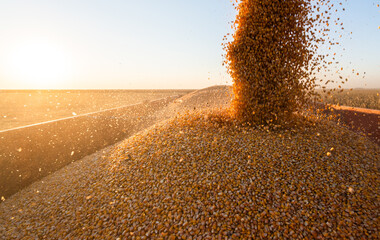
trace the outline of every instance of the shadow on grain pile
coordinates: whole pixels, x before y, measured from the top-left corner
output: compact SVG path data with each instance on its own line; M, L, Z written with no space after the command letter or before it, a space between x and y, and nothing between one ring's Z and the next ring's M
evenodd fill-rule
M379 147L366 139L333 123L320 120L311 120L298 127L279 129L275 131L239 125L221 114L210 113L210 109L198 112L185 114L160 123L106 150L70 165L15 195L0 205L0 235L9 238L34 238L38 237L55 238L70 238L187 239L196 238L200 239L297 238L374 238L378 237L379 195ZM200 91L184 97L178 102L170 106L166 113L174 114L180 110L175 105L191 109L194 104L208 106L204 92ZM214 106L223 107L227 94L214 98ZM211 94L219 94L217 88L210 88Z

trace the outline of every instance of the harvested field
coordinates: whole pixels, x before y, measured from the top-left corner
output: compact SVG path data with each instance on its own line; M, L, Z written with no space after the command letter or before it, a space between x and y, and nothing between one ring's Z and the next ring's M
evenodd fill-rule
M185 95L193 90L0 90L0 130L8 129L38 123L97 111L134 104L149 100L153 100L175 95Z
M12 196L0 205L0 236L17 239L42 238L151 239L238 239L275 238L296 239L331 238L376 239L379 234L379 191L380 185L379 171L380 147L361 136L326 120L310 119L295 127L273 130L237 124L224 115L209 109L197 108L200 112L189 112L158 124L112 147L74 163L62 169ZM191 99L200 106L208 106L213 101L213 109L225 106L228 94L218 93L217 88L211 88L184 97L170 106L170 110L161 111L160 119L168 118L181 111L182 106L193 108ZM212 101L202 94L208 91L215 96Z
M330 95L325 94L320 90L316 92L320 93L324 101L329 104L330 104L355 107L359 108L374 109L380 110L380 89L356 89L350 90L346 89L342 92L333 91Z

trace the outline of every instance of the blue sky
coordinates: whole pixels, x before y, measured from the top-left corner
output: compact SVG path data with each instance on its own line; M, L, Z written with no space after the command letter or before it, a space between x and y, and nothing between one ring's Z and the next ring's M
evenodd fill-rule
M0 0L0 89L26 88L107 89L188 88L200 88L218 84L230 84L231 80L222 64L223 60L222 39L226 33L231 32L230 25L236 14L230 0L95 0ZM352 37L343 38L344 51L341 63L360 72L367 72L365 79L352 77L346 87L365 87L380 88L380 29L380 8L375 7L379 0L352 0L346 3L346 11L341 14L347 32L353 31Z
M376 4L380 4L380 0L345 0L344 5L345 11L338 12L345 28L342 35L340 51L338 52L342 54L342 56L338 56L339 65L345 69L345 74L349 79L349 81L345 87L380 88L380 13L380 9ZM352 69L360 73L359 77L352 73Z

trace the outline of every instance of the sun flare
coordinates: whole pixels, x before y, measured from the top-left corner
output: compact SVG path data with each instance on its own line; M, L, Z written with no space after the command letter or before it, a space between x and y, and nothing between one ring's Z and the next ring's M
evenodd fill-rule
M10 65L10 70L13 77L25 85L25 87L40 88L57 88L68 77L69 71L69 66L67 57L64 50L51 44L40 42L32 42L21 45L12 52L9 63Z

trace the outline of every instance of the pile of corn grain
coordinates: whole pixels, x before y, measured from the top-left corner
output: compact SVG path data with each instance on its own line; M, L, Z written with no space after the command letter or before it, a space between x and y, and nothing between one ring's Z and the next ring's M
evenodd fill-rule
M379 237L379 191L380 187L379 168L379 147L358 135L333 124L313 120L296 127L273 130L240 125L212 114L194 114L169 120L126 140L102 156L98 155L73 164L15 195L0 205L0 235L7 239L53 238L58 239L83 239L88 238L107 239L231 239L284 238L288 239L315 238L329 239L333 238L374 239Z

